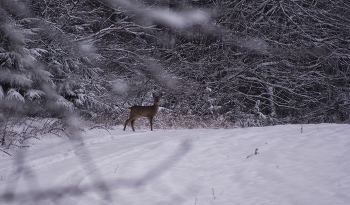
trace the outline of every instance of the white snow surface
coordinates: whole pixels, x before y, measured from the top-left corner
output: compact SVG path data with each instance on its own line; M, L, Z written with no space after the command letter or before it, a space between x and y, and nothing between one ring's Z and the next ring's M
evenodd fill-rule
M96 129L83 131L80 138L71 140L48 135L30 141L31 148L19 149L11 152L12 156L1 153L0 172L0 204L47 204L78 205L112 204L125 205L205 205L209 204L226 205L242 204L257 205L261 204L276 205L350 205L350 124L315 124L313 125L283 125L254 128L178 130L137 130L133 132L129 126L127 131L122 131L122 126L117 126L112 130Z

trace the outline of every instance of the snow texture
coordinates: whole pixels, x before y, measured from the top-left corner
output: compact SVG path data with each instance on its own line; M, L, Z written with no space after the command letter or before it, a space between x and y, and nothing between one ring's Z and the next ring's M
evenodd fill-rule
M318 205L341 205L350 204L350 150L349 125L325 124L315 125L283 125L267 127L239 129L157 130L152 132L147 130L123 131L121 125L110 131L102 129L85 130L79 139L70 140L51 136L44 136L42 140L33 140L29 142L30 148L13 151L11 157L5 154L1 155L0 172L0 204L63 204L67 205L110 204L146 205L165 204L190 204L195 205L218 204L222 205L239 204L266 204L293 205L297 204Z

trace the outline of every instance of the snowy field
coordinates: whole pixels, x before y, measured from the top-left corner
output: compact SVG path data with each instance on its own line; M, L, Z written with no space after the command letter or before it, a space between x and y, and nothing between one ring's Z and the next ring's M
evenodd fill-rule
M1 153L0 174L0 204L14 204L35 205L39 204L86 205L106 204L131 205L203 205L211 204L224 205L257 205L261 204L276 205L350 205L350 125L319 124L317 125L284 125L269 127L237 129L185 130L138 130L132 132L130 126L125 132L120 125L112 130L94 129L83 132L80 139L70 140L53 136L45 136L40 140L30 140L30 149L23 149L11 152L12 156Z

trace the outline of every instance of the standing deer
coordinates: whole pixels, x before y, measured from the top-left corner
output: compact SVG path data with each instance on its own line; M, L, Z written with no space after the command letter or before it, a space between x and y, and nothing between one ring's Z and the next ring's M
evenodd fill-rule
M162 98L162 94L158 95L158 96L153 93L154 103L154 105L150 106L134 106L130 108L129 109L129 117L125 122L123 131L124 130L125 132L126 127L129 122L131 122L131 126L133 130L134 131L135 131L134 127L134 123L137 118L145 117L149 118L150 123L151 131L153 131L152 125L154 116L156 115L159 107L161 96Z

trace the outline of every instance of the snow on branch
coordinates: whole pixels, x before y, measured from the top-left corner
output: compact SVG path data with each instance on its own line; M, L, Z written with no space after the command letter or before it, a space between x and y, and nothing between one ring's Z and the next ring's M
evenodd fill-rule
M14 89L10 89L7 93L7 95L5 99L9 101L15 100L16 101L25 102L25 100L23 96L18 92Z
M32 83L32 80L28 79L27 77L23 75L6 72L0 71L0 83L8 83L12 86L19 86L26 87L30 87Z
M173 28L178 28L183 29L193 25L202 25L207 24L210 18L208 13L201 10L195 9L188 10L186 11L182 11L178 12L172 11L168 8L155 8L147 7L146 5L139 3L135 1L123 0L107 0L113 7L123 7L131 13L136 14L141 16L141 18L146 19L150 22L155 22L168 27Z

